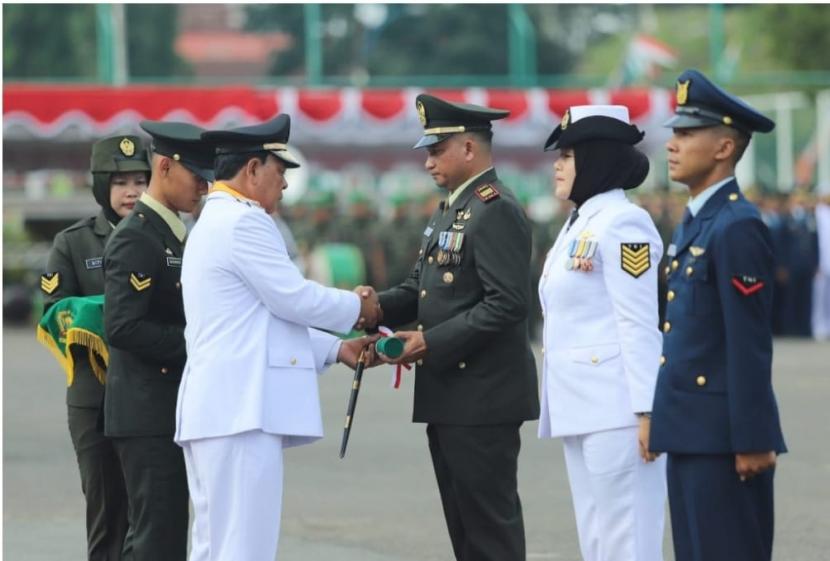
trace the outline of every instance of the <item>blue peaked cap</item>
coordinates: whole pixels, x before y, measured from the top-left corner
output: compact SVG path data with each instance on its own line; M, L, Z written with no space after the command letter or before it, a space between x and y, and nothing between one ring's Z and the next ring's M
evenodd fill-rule
M739 98L727 92L709 80L704 74L694 69L688 69L677 78L676 93L677 106L674 115L663 126L673 128L694 128L721 125L729 126L749 135L755 132L767 133L774 129L775 123Z

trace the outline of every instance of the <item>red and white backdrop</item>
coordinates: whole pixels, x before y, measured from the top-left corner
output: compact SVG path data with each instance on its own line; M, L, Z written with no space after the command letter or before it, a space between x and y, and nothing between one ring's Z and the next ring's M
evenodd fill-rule
M41 139L61 141L92 140L109 135L139 132L137 124L142 119L187 121L208 129L257 123L281 112L292 116L291 142L301 146L310 143L334 146L412 145L422 130L414 106L414 98L424 90L413 88L376 90L348 88L333 89L149 86L115 87L13 84L3 86L3 134L6 141ZM666 89L584 90L555 90L535 88L519 90L469 88L449 90L426 90L449 100L480 104L510 110L510 117L494 124L497 141L502 146L539 148L569 106L587 104L620 104L628 106L633 121L647 132L646 143L661 142L666 136L660 126L674 110L674 95Z

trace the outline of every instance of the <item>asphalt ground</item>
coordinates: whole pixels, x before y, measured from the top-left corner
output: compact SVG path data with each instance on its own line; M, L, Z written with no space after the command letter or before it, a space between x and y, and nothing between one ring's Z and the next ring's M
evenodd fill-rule
M391 390L389 368L366 371L346 460L337 458L344 416L353 373L338 365L321 377L321 391L326 437L313 445L287 450L280 561L440 561L453 559L427 448L424 426L411 423L412 378L405 378L401 390ZM35 339L33 329L6 329L3 333L3 557L9 561L75 561L85 559L84 510L77 467L66 424L64 377L55 360ZM776 479L776 518L775 559L787 561L830 561L830 356L830 344L778 339L775 344L774 380L789 453L780 458ZM536 439L536 421L522 428L523 447L520 457L519 486L524 508L528 559L580 561L577 539L560 441ZM673 561L668 523L665 541L666 561Z

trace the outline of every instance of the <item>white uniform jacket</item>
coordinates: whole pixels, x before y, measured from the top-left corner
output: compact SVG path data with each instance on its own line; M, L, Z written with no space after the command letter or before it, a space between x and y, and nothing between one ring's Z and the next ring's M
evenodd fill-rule
M175 438L177 442L234 434L254 430L283 435L284 447L310 442L323 436L317 375L333 357L337 338L311 327L347 333L359 317L360 299L355 293L321 286L304 278L291 261L274 221L258 205L217 190L208 196L203 210L186 244L181 279L186 320L185 337L188 357L178 394Z
M621 188L593 196L579 208L578 218L569 229L565 225L547 256L539 286L540 300L544 314L543 349L543 373L539 438L576 435L636 425L636 413L651 411L663 337L658 329L657 271L663 248L658 233L647 211L628 201ZM589 272L578 269L579 256L591 262L593 270Z

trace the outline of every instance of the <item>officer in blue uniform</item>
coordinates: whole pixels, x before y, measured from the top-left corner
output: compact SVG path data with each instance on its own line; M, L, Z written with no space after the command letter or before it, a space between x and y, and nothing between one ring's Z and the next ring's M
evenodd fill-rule
M686 184L690 193L689 205L669 247L667 307L661 363L654 400L650 447L653 452L668 452L667 477L676 561L759 561L771 559L773 536L773 476L777 455L786 451L771 382L772 337L771 332L772 288L774 265L771 236L757 209L742 196L734 177L735 166L754 132L770 132L775 124L744 102L719 88L696 70L686 70L677 80L677 113L665 124L675 132L667 145L670 179Z

